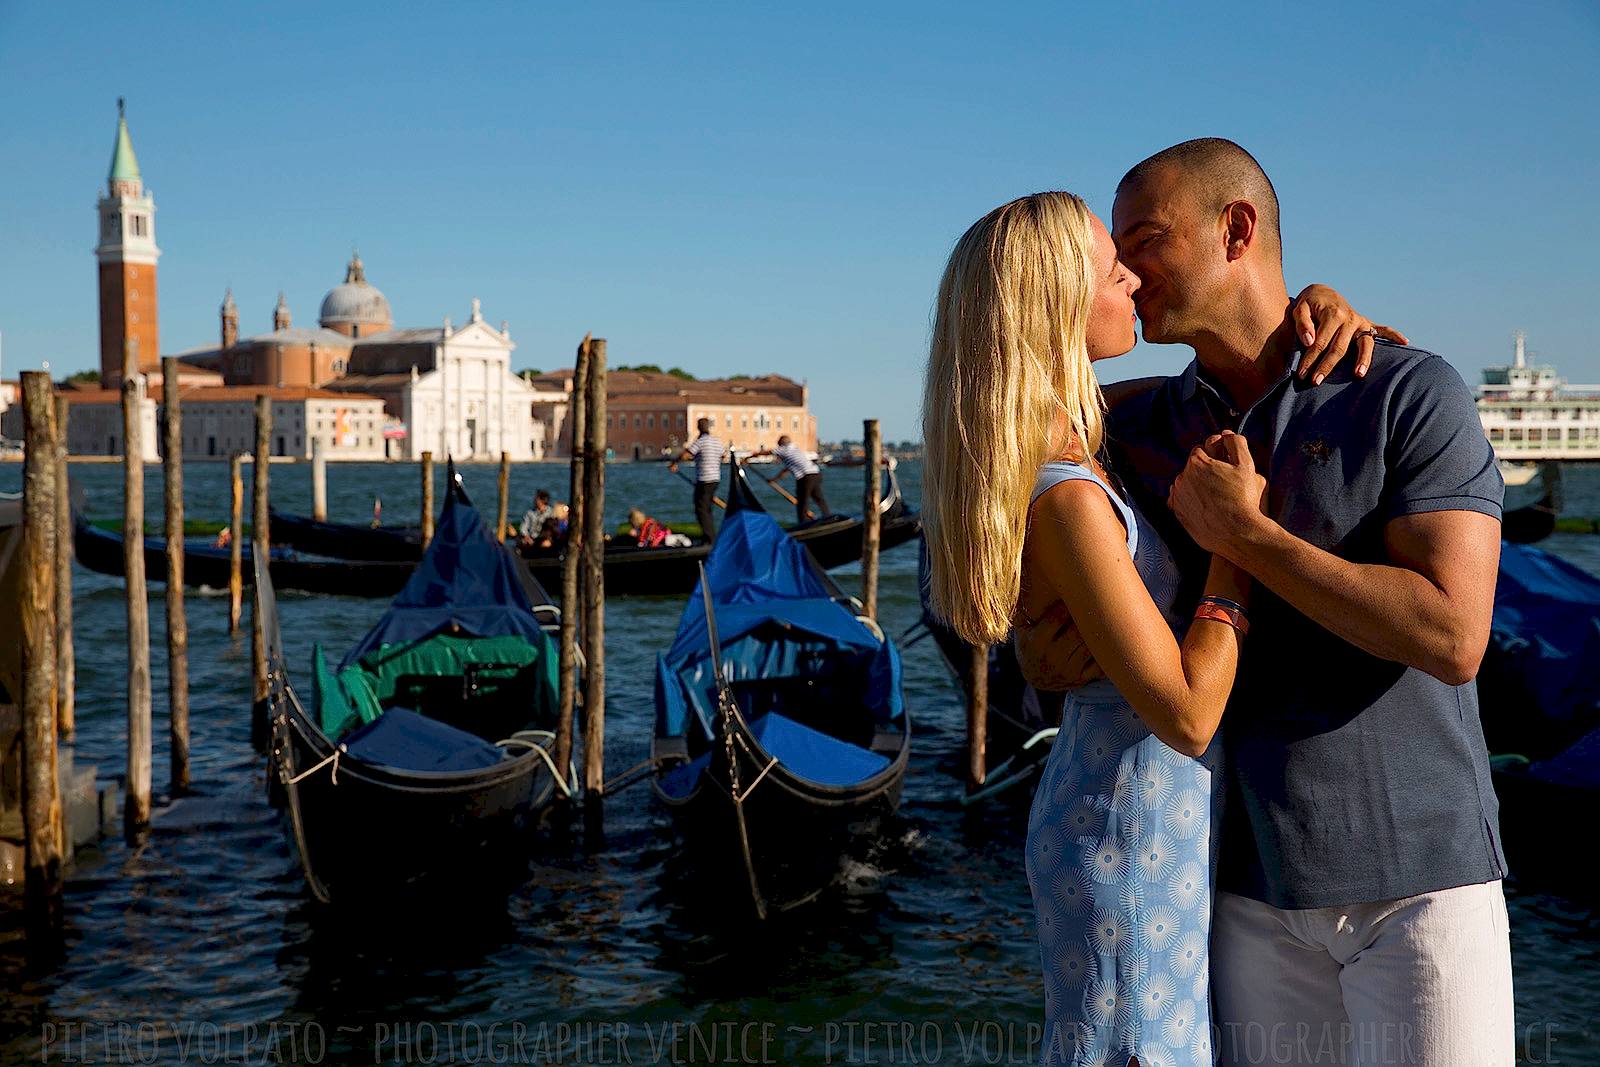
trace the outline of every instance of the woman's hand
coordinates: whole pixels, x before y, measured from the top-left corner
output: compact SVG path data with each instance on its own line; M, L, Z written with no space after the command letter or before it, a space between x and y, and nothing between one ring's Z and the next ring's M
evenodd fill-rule
M1265 480L1256 470L1246 439L1240 435L1227 431L1209 438L1191 452L1187 465L1174 481L1168 503L1186 530L1200 547L1215 554L1226 555L1225 547L1232 539L1264 519L1262 508L1266 486Z
M1355 377L1363 377L1370 366L1375 336L1403 345L1410 343L1406 336L1391 327L1377 324L1356 312L1345 298L1328 286L1313 283L1300 292L1288 314L1297 336L1305 347L1297 375L1303 379L1309 377L1314 384L1320 384L1326 376L1347 355L1353 341L1358 342L1357 359L1354 371Z

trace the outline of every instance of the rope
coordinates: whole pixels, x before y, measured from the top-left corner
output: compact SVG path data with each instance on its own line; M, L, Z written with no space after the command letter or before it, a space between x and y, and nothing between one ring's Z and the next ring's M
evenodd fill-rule
M878 623L872 618L864 614L857 614L856 618L860 622L875 635L880 644L885 643L886 639L884 632Z
M337 767L339 756L348 750L342 742L329 756L301 773L288 779L286 784L293 785L331 763L333 767L330 776L330 784L337 786Z
M604 787L603 794L608 797L637 782L643 780L645 776L643 772L654 769L659 761L655 757L650 757L636 764L612 780L607 782Z
M733 799L737 802L741 803L751 795L756 787L766 776L771 769L779 762L777 757L771 757L769 762L752 782L738 795Z
M574 789L555 766L552 757L542 743L531 739L532 737L553 740L555 736L552 732L540 730L517 731L509 738L497 742L497 746L521 745L537 753L551 772L554 781L564 796L569 799L574 795ZM575 783L575 769L569 761L569 770Z

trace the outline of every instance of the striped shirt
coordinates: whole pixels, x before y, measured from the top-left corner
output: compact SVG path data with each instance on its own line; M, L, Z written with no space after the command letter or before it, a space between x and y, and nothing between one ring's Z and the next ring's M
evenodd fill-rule
M721 466L726 449L725 443L719 438L709 433L703 433L687 445L685 450L696 459L696 481L701 482L721 482Z
M819 467L797 444L776 447L773 453L782 463L787 471L798 481L802 477L819 473Z

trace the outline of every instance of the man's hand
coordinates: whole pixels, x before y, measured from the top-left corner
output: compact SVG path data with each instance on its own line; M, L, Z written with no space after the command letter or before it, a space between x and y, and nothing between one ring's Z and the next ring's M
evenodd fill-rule
M673 473L677 473L679 466L678 461L673 461L669 463L668 468L669 472Z
M1266 486L1265 480L1256 470L1245 437L1228 431L1209 438L1191 452L1187 465L1174 481L1168 503L1188 533L1201 548L1219 554L1231 540L1263 521L1262 504Z
M1014 628L1014 647L1025 680L1036 688L1048 691L1060 691L1078 687L1104 676L1063 604L1058 600L1032 625L1019 620Z

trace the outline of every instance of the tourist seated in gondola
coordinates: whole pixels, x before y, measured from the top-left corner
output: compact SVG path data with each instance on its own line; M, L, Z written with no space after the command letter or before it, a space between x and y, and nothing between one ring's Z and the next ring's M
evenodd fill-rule
M524 515L519 526L519 536L526 541L533 541L541 537L546 520L553 514L553 505L550 493L545 489L538 489L531 505Z
M628 514L629 527L628 534L640 548L673 547L689 547L692 543L691 539L685 535L675 533L659 521L649 516L636 506Z

